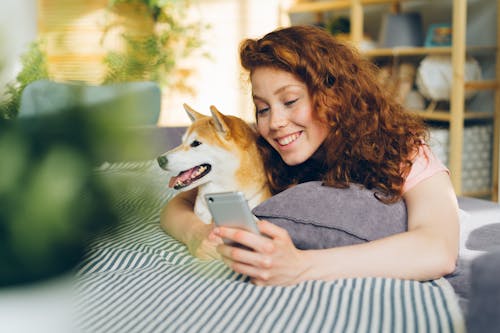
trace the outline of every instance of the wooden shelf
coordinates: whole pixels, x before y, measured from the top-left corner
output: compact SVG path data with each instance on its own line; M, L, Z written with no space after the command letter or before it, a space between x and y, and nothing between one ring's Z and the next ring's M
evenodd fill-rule
M382 57L405 56L412 56L435 55L451 55L452 51L452 47L396 47L392 48L384 48L362 51L362 54L368 57ZM487 53L492 53L496 52L496 46L486 45L488 46L469 46L466 50L468 54Z
M353 0L333 0L329 1L315 1L303 2L295 3L285 9L289 14L294 13L307 13L322 12L334 10L338 10L349 9L353 4ZM394 4L395 0L359 0L360 5ZM397 2L403 2L406 0L400 0Z
M449 111L437 110L430 111L424 110L409 110L412 112L417 114L421 117L426 120L447 121L451 121L452 117L451 113ZM494 113L486 111L466 111L464 114L464 120L489 120L494 119Z
M289 8L285 9L288 13L303 13L322 12L326 11L335 10L348 9L351 5L351 0L339 0L337 1L319 1L305 2L293 4Z
M383 48L364 51L363 50L362 54L369 57L381 57L404 56L424 55L439 54L451 54L451 47L395 47L393 48Z
M465 90L494 90L499 88L499 83L495 80L483 80L481 81L468 81L464 83L464 86Z

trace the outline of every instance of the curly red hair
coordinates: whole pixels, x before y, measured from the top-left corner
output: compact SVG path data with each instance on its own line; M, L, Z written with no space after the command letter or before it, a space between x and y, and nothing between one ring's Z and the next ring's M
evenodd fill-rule
M311 26L295 26L287 28L279 29L269 33L260 39L245 39L240 46L240 58L242 66L251 73L258 67L270 67L283 70L293 74L307 85L312 103L312 108L319 119L329 124L331 129L323 144L313 158L299 166L287 166L276 152L261 136L258 141L260 149L264 157L267 175L273 193L277 193L298 183L311 180L322 180L325 185L336 187L348 187L350 183L363 184L367 189L376 189L376 197L385 202L394 202L400 199L404 182L412 166L412 160L421 145L425 144L428 134L425 124L419 117L407 111L377 82L376 75L377 67L371 62L363 57L352 47L339 41L325 30Z

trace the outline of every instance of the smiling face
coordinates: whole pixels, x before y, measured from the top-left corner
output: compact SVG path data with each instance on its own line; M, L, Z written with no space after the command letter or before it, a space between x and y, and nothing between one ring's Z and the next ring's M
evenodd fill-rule
M289 165L297 165L302 163L312 156L328 135L329 130L328 126L315 117L312 108L312 104L306 84L298 79L291 73L270 67L261 67L254 70L251 76L253 98L257 114L257 127L260 134L280 155L284 162Z

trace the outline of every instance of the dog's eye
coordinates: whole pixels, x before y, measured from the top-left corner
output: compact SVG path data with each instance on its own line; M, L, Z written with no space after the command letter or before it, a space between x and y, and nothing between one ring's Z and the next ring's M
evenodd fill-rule
M197 141L199 140L195 140L189 145L192 147L196 147L202 144L200 143L202 142Z

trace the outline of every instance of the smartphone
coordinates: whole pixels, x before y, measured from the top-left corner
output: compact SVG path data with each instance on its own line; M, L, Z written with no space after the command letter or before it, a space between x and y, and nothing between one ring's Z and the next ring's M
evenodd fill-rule
M215 224L218 226L223 226L243 229L256 234L260 234L256 223L256 219L252 213L242 192L235 191L233 192L225 192L204 194L206 202ZM226 239L222 239L225 243L232 246L240 245Z

